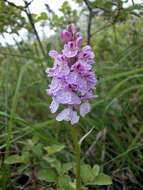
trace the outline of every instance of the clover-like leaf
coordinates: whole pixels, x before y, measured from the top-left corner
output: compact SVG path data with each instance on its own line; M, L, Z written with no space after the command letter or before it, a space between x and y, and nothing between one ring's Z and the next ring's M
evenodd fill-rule
M25 160L23 156L15 155L11 155L13 156L9 156L5 161L6 164L10 164L23 163Z
M41 170L37 173L37 177L41 180L43 180L47 182L56 182L57 181L57 177L56 173L52 170L51 169L47 169L45 170Z
M94 182L90 183L93 185L111 185L112 183L112 181L111 177L103 173L101 174L100 174L94 178Z
M81 177L84 183L86 184L92 182L94 176L93 176L91 167L89 166L91 165L85 164L81 166Z
M56 144L54 145L45 147L44 149L48 152L48 155L51 155L56 153L57 152L62 151L60 150L64 149L64 147L66 146L57 144L56 146Z
M92 172L94 176L98 176L99 174L100 169L99 165L95 164L92 169Z

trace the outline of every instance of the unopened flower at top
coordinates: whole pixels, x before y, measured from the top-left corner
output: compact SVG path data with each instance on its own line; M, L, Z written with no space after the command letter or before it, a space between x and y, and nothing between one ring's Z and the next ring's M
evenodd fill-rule
M91 49L89 45L84 47L80 49L82 43L82 39L79 32L77 32L77 27L72 27L72 25L68 25L68 29L61 32L60 36L62 41L64 45L64 49L62 50L60 54L54 50L50 50L49 54L54 60L53 68L47 68L46 71L48 77L52 77L51 83L46 91L48 95L52 96L53 101L50 106L51 113L55 113L58 109L60 104L67 106L64 110L57 115L56 120L59 121L66 120L64 121L69 121L73 124L78 123L79 119L78 112L83 118L91 110L90 105L87 100L91 99L95 98L92 92L95 88L97 81L95 74L91 71L94 60L94 54Z

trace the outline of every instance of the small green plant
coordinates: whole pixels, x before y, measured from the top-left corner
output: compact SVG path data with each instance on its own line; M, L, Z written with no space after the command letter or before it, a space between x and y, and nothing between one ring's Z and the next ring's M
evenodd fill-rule
M69 161L62 164L60 159L58 159L58 154L64 152L65 146L61 144L57 144L46 146L46 147L40 143L40 140L35 136L31 139L33 140L22 141L20 142L21 146L25 145L21 152L21 155L12 155L8 157L5 161L6 164L11 166L16 165L18 164L17 171L19 175L19 176L26 175L24 176L29 176L29 183L32 181L37 183L41 181L43 183L43 187L46 187L46 183L49 183L49 187L50 186L47 190L53 189L56 187L57 190L76 190L76 182L73 177L74 176L74 172L76 168L74 163ZM98 165L94 165L92 169L89 164L85 164L83 161L80 166L81 170L81 182L82 180L81 190L88 190L87 186L106 185L111 185L112 183L111 177L110 177L103 173L100 173L100 168ZM34 174L34 179L33 177Z

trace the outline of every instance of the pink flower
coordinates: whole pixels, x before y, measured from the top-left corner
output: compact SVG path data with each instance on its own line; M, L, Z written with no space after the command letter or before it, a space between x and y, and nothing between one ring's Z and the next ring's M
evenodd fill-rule
M80 114L82 117L86 117L85 116L89 111L90 113L90 110L91 108L89 103L87 102L86 102L80 105Z
M76 69L77 66L77 70L78 68L81 69L82 68L84 73L88 71L91 70L92 67L91 65L84 61L81 61L81 60L78 61L74 64L72 68L75 68ZM80 68L79 67L80 67Z
M75 92L71 91L73 90L69 88L67 88L59 90L56 94L56 99L59 103L64 104L72 105L76 104L80 104L81 102L80 98L78 96Z
M88 59L91 60L89 59L94 59L94 54L91 50L91 48L88 44L87 46L83 47L80 53L79 54L79 59L81 59L87 61Z
M82 98L81 96L81 100L87 100L96 98L98 96L93 95L92 91L88 91Z
M70 42L67 43L69 44L65 44L64 47L63 54L67 57L69 58L74 57L77 55L78 51L78 47L77 47L75 42L74 41L70 41Z
M57 92L60 90L64 89L65 87L64 81L61 80L55 77L52 79L52 81L50 85L49 84L50 87L51 88L46 90L47 94L49 94L51 96L56 96Z
M78 122L79 120L79 116L77 116L77 112L72 110L72 108L67 108L65 109L60 113L57 115L56 120L59 121L63 121L61 120L67 121L71 121L71 124L74 124Z
M71 70L73 70L77 72L83 72L87 71L83 64L82 63L78 61L79 62L77 62L71 66Z
M86 114L90 112L90 105L88 102L88 100L95 98L95 97L92 91L95 87L97 80L95 75L92 71L91 73L92 65L94 62L94 54L91 49L90 45L83 47L80 51L79 49L82 43L82 39L79 32L77 32L77 27L72 28L72 25L69 25L67 31L63 31L60 35L61 39L64 44L64 49L62 50L62 54L60 54L54 50L50 50L49 54L54 60L54 64L53 68L47 68L46 71L49 77L53 77L51 83L46 91L48 95L52 96L52 102L50 106L50 109L52 113L56 112L61 104L65 105L67 108L62 111L57 115L56 120L59 121L70 121L72 125L79 121L79 117L77 114L78 111L83 118Z
M63 59L61 54L59 54L54 50L52 50L49 52L49 56L55 59L54 65L56 66L61 64Z
M46 69L46 73L47 73L49 77L55 77L62 78L70 73L70 69L68 65L68 62L64 61L63 60L59 66L57 66L57 65L52 68L48 68Z

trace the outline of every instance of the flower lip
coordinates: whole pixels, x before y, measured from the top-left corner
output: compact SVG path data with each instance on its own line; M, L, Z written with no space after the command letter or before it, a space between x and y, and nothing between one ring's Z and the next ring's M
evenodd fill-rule
M74 43L73 42L69 42L69 48L73 49L72 48L74 47Z
M71 57L75 57L77 55L78 51L78 47L76 45L74 41L70 41L70 42L67 43L69 44L66 44L65 43L63 52L64 56L65 56L69 58Z
M85 71L84 66L79 62L77 62L73 65L72 65L71 69L76 71L79 72L84 72Z
M79 119L79 116L77 116L77 112L72 110L72 107L71 109L70 107L65 109L57 115L56 120L59 121L65 120L66 121L71 121L71 123L72 125L76 123L78 123Z

